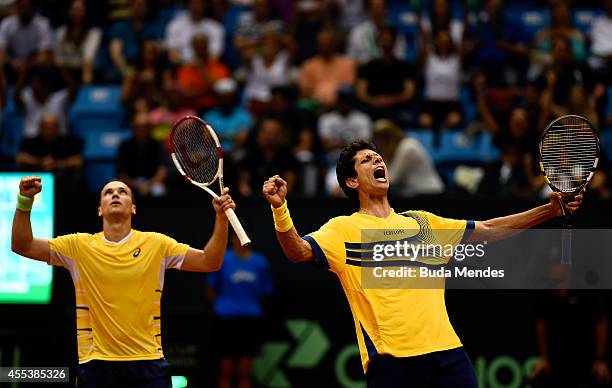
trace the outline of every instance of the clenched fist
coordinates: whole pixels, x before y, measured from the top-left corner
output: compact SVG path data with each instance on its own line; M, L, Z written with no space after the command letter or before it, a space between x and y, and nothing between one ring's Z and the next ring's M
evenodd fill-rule
M268 201L274 208L278 208L284 203L287 192L287 182L280 177L279 175L275 175L264 182L262 192Z
M19 184L19 188L20 194L28 197L32 198L42 190L42 182L40 177L36 176L28 176L22 178Z

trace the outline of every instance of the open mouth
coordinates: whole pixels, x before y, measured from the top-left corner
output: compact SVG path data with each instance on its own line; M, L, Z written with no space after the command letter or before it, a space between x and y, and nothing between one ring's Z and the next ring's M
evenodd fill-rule
M112 203L111 201L111 206L114 205L120 205L122 204L118 201L113 201Z
M383 183L387 181L386 179L385 172L384 168L381 166L375 169L373 174L376 181Z

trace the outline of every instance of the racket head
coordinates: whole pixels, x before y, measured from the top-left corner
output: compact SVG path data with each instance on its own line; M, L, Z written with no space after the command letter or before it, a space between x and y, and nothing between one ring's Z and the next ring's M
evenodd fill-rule
M593 125L587 118L576 115L565 115L557 118L548 125L542 134L539 145L540 157L540 168L546 182L553 191L568 194L577 194L587 185L593 176L599 161L600 143L597 131Z
M221 146L217 135L212 127L203 120L195 116L185 116L177 121L173 126L168 141L168 149L173 162L178 171L191 183L203 187L207 187L222 176L223 160L223 155Z

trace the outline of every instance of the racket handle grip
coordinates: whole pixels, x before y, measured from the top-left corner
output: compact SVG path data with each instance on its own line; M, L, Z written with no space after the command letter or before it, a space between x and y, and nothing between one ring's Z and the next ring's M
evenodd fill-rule
M572 265L572 231L570 227L564 227L562 230L562 235L561 258L561 265Z
M233 209L226 209L225 213L236 234L237 235L242 246L248 245L251 241L244 230L237 217Z

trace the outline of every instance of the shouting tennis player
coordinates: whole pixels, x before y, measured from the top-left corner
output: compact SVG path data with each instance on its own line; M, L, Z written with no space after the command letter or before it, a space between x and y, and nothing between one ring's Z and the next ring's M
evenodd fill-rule
M559 204L560 194L551 194L549 203L525 212L484 221L449 220L424 211L410 211L397 214L390 206L387 196L389 186L386 164L371 143L359 139L345 147L339 158L336 171L338 181L345 194L351 199L359 203L359 210L349 216L342 216L331 219L318 230L302 238L293 225L285 198L287 193L286 182L279 176L270 177L263 185L263 193L271 205L278 239L286 256L293 262L315 261L322 266L336 273L340 280L352 311L364 370L369 388L411 387L462 388L475 388L477 384L473 367L449 321L445 304L443 287L433 288L365 287L362 283L362 254L373 247L362 236L363 230L388 230L399 233L398 239L409 237L401 234L416 231L433 243L456 245L463 241L493 241L505 238L553 217L562 215ZM570 211L576 211L582 200L582 195L578 195L566 205Z
M226 188L212 203L216 214L214 233L203 250L194 249L162 234L149 232L142 232L132 229L132 217L137 213L132 192L125 183L118 181L107 182L101 192L98 214L103 220L103 231L95 234L80 233L61 236L50 240L33 238L30 217L34 196L43 189L40 177L30 176L21 179L17 205L12 228L12 250L23 256L67 268L70 272L75 287L79 367L77 371L77 386L82 387L110 387L121 386L154 388L171 386L169 365L164 359L161 337L160 302L164 284L164 271L169 268L199 272L216 271L221 267L228 239L228 221L224 213L225 209L234 209L235 205Z

